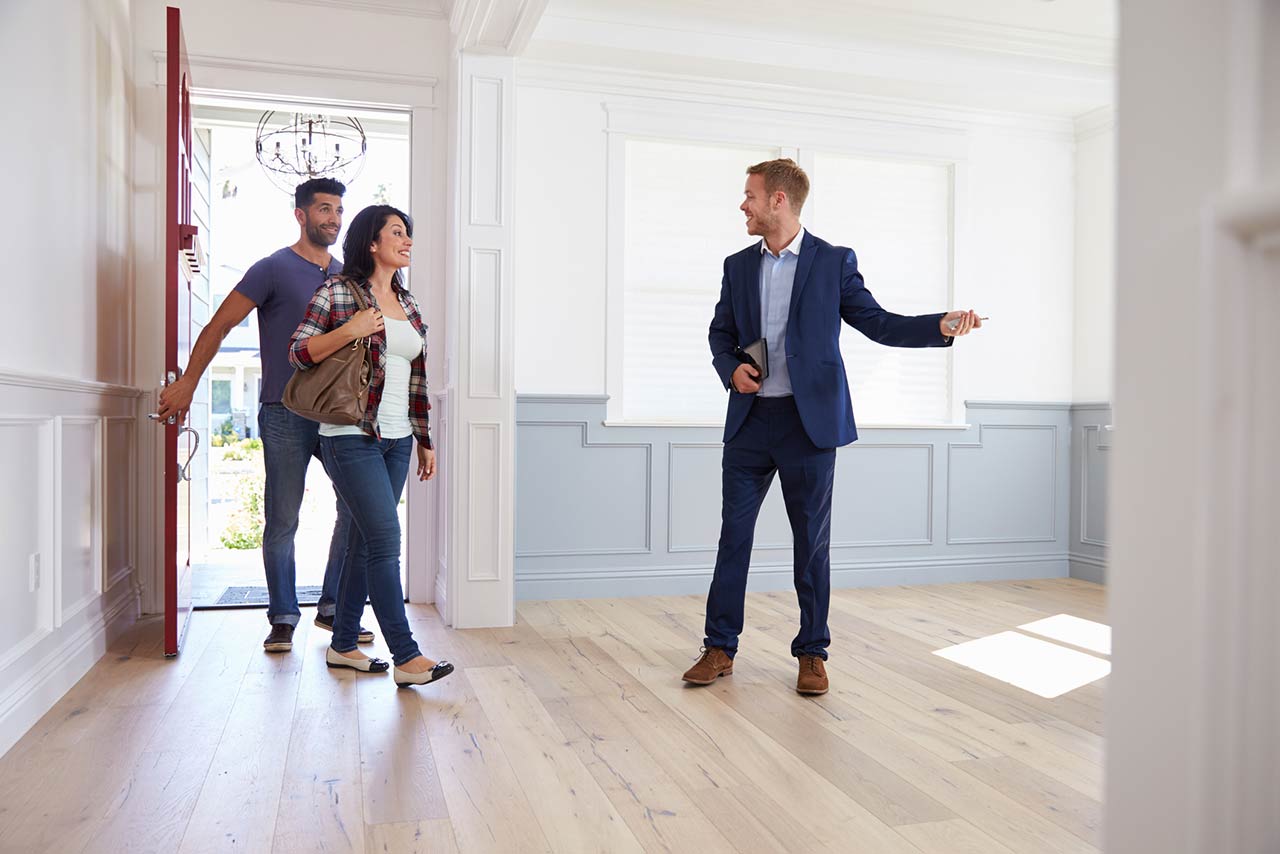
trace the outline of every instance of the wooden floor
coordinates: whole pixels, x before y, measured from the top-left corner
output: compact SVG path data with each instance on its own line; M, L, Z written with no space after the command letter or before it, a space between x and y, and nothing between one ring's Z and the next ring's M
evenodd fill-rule
M323 656L328 634L305 623L290 654L265 656L260 646L267 627L261 611L198 613L183 656L163 660L154 621L136 627L0 761L0 851L27 852L537 852L936 852L984 854L1097 851L1100 822L1103 682L1048 701L930 654L934 650L1062 612L1104 622L1103 587L1066 579L840 591L832 599L831 693L819 698L798 697L789 646L798 618L793 594L752 594L734 674L702 689L684 687L678 677L696 656L702 632L702 597L520 603L516 627L500 630L447 631L431 606L412 606L413 629L427 654L454 661L459 672L430 688L397 690L390 677L326 670Z

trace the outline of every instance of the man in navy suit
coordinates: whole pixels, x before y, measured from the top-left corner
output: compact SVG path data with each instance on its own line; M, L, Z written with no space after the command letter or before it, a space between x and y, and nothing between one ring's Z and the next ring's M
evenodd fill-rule
M764 239L725 260L721 294L710 327L709 340L715 368L729 393L722 466L722 527L707 607L704 646L701 657L682 677L688 683L704 685L731 673L744 618L746 584L757 514L776 472L779 476L794 539L794 580L802 621L790 651L799 660L798 693L819 695L829 690L825 666L830 638L827 622L830 590L830 523L836 448L857 440L846 374L839 347L842 320L876 342L896 347L945 347L982 324L973 310L905 317L884 310L865 287L853 250L828 244L802 229L799 215L809 190L808 176L793 160L780 158L748 167L743 210L748 233ZM739 358L738 351L763 338L767 341L767 377Z

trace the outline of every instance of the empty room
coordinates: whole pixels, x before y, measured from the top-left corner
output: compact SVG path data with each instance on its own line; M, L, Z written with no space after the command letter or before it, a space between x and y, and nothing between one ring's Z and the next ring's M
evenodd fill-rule
M0 643L0 853L57 852L856 852L918 854L1248 854L1280 850L1280 646L1273 618L1280 603L1280 387L1268 351L1280 305L1280 10L1271 0L980 0L798 0L140 0L5 0L0 6L12 309L0 356Z

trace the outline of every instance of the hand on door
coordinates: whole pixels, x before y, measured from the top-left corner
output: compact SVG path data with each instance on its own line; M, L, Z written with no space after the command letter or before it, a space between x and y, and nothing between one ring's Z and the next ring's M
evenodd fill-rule
M190 373L181 377L163 388L160 393L157 414L160 420L164 420L171 416L176 416L176 421L180 424L184 423L195 391L194 383L189 382Z

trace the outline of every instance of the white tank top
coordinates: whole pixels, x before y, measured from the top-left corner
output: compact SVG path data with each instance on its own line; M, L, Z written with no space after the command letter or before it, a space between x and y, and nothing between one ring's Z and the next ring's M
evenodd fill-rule
M383 316L386 340L384 383L377 415L378 430L383 439L396 439L412 436L412 427L408 417L409 407L409 385L412 361L422 353L423 340L410 321L393 319ZM324 436L364 435L358 426L320 424L319 433Z

